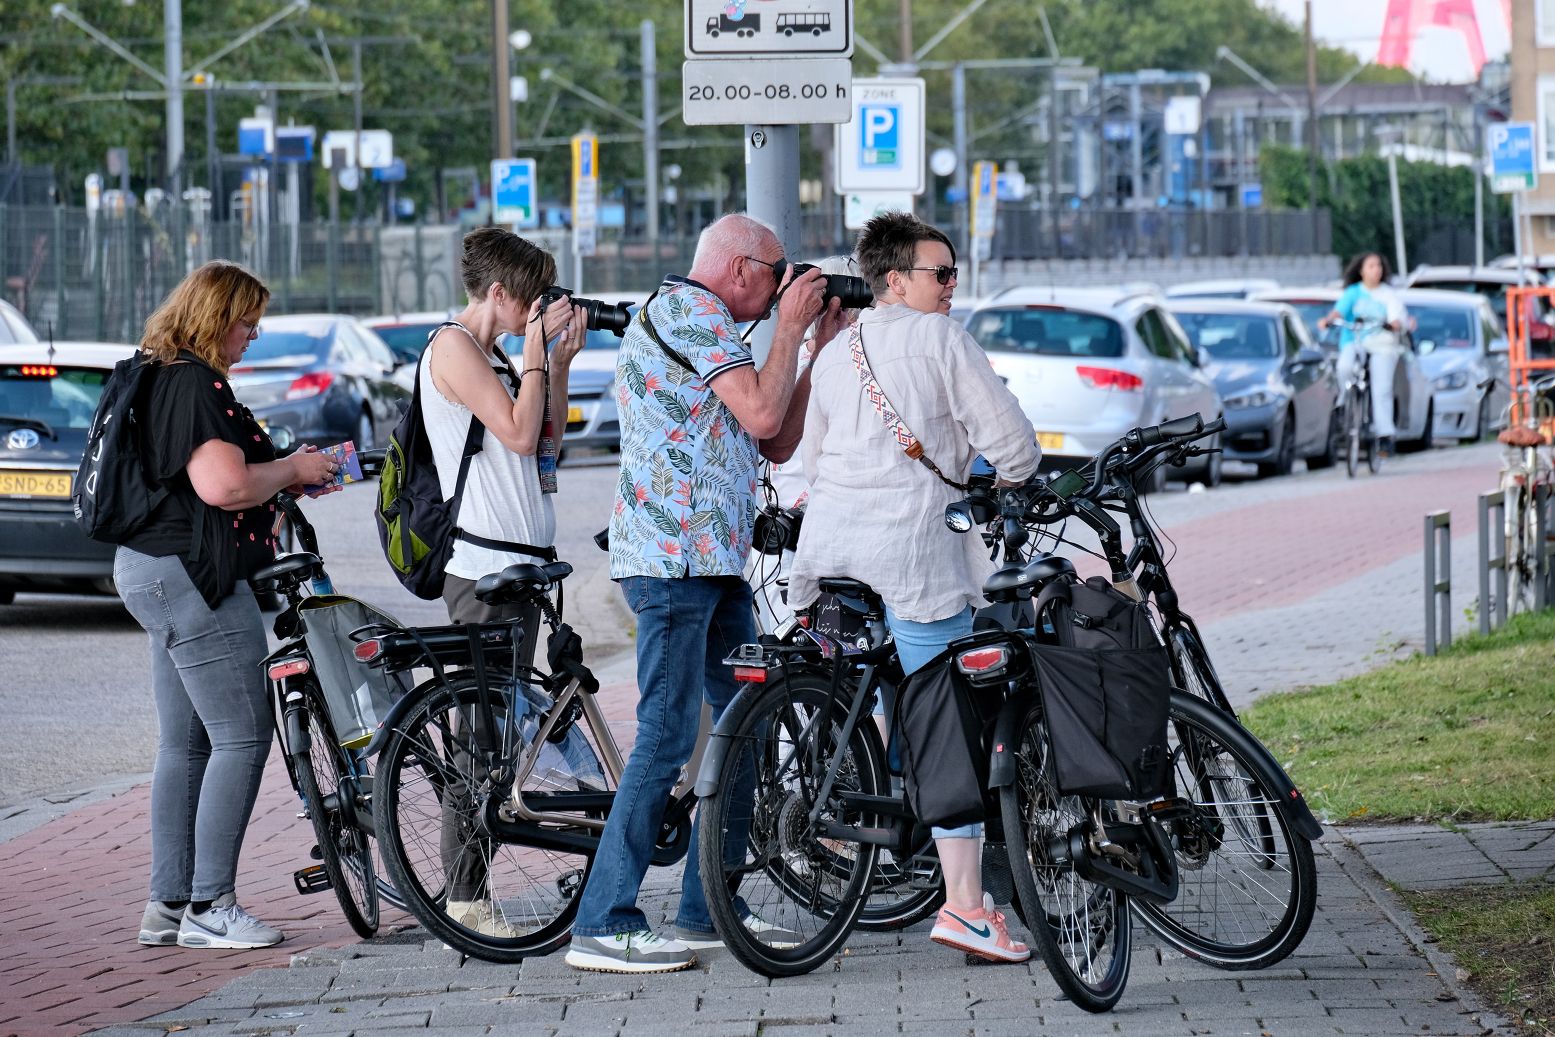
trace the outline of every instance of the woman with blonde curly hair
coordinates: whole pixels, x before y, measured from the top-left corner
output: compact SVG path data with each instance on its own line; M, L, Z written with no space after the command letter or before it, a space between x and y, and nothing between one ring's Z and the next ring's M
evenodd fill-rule
M148 633L159 740L152 785L152 876L138 938L141 944L209 948L250 948L274 945L284 937L237 906L235 893L237 862L271 740L271 720L260 663L268 648L260 612L246 578L275 559L271 535L277 493L327 481L337 466L322 454L309 449L278 460L268 435L234 396L227 376L257 333L270 293L255 276L236 264L216 261L192 271L148 319L141 348L143 362L156 364L136 408L146 475L168 491L160 506L117 549L113 578L127 608Z

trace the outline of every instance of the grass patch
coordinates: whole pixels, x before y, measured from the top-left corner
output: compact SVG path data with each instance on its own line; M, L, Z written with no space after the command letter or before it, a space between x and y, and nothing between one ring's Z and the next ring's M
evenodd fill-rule
M1323 688L1264 697L1241 714L1244 723L1268 745L1313 806L1330 820L1523 820L1555 817L1555 610L1517 616L1492 636L1461 639L1436 657L1417 656Z
M1499 886L1472 886L1455 890L1402 893L1407 903L1422 925L1468 974L1468 984L1526 1031L1543 1037L1555 1037L1555 885L1543 881Z

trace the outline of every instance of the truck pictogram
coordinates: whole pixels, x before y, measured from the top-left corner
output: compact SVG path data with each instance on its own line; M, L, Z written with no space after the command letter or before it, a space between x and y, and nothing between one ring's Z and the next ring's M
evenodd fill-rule
M707 18L706 31L711 37L716 38L724 32L730 32L741 38L750 38L760 31L760 16L752 14L735 19L722 15Z

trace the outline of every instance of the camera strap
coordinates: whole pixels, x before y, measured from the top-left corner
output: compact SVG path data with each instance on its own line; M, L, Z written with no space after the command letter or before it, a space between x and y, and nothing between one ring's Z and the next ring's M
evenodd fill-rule
M649 306L658 293L656 292L639 308L636 320L649 337L665 354L672 361L694 375L700 374L692 363L676 350L669 346L658 332L648 315Z
M856 322L849 331L849 348L855 368L866 395L888 431L896 440L906 455L924 466L945 484L962 492L969 491L969 486L948 478L934 462L926 456L921 443L906 425L893 407L870 369L862 341L862 329Z

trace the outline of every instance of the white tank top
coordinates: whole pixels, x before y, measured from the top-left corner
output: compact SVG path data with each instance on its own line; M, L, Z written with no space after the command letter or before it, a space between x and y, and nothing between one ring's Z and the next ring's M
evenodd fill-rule
M547 547L554 543L555 519L551 496L541 493L536 456L510 452L488 428L484 434L483 449L473 457L456 521L462 530L484 538ZM430 371L433 352L428 342L418 372L424 419L445 500L454 493L462 451L473 415L469 409L444 397L438 389ZM539 561L532 556L494 550L461 540L455 543L446 572L472 581L519 561ZM499 361L492 361L493 370L511 399L513 388ZM454 326L468 335L468 330L455 322ZM478 348L472 335L471 348Z

